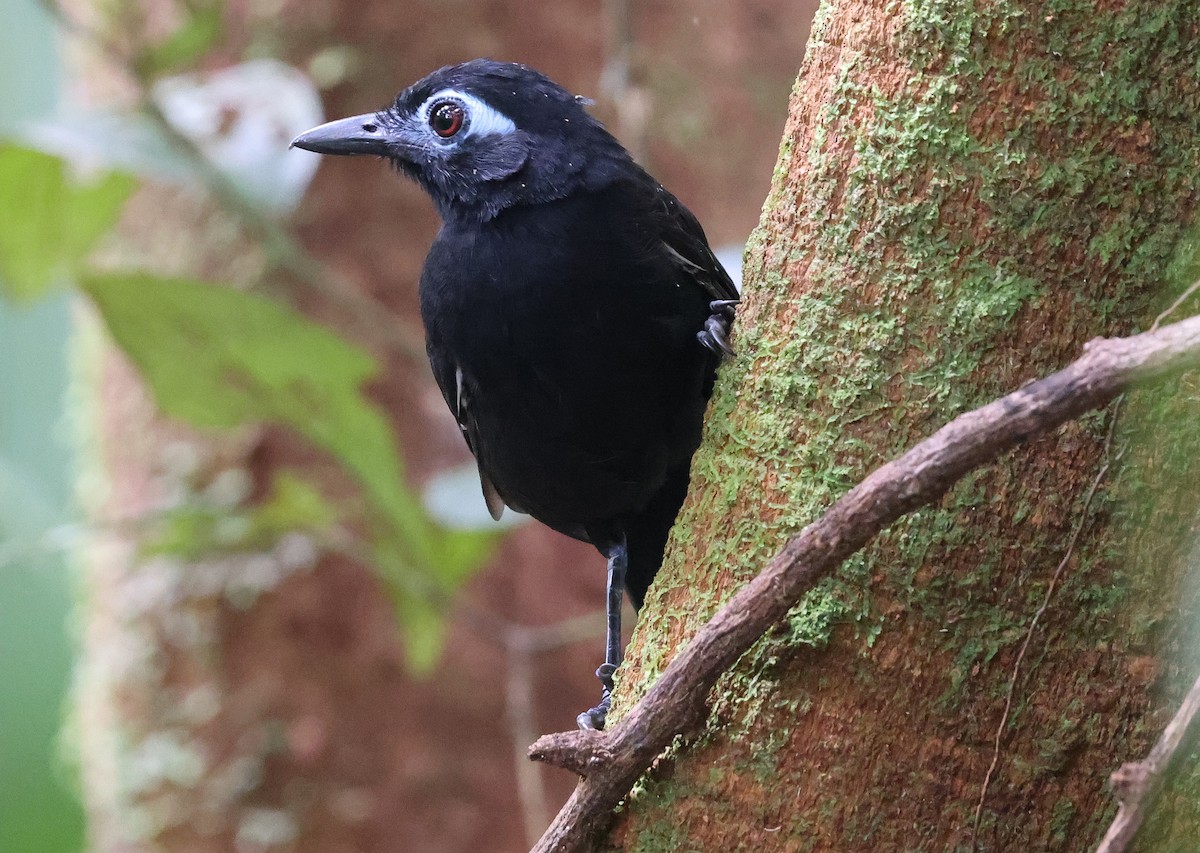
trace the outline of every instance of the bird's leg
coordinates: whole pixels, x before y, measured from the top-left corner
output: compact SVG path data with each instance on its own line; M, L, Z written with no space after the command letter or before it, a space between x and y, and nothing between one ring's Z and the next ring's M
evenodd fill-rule
M621 627L621 613L628 560L626 541L623 535L619 542L610 549L608 560L606 609L606 647L605 662L597 669L596 674L602 684L601 703L577 716L577 725L584 730L602 730L611 704L611 696L614 685L613 677L623 658Z
M716 300L709 303L709 309L713 312L705 322L704 330L697 333L697 337L701 344L714 353L722 357L732 357L734 353L727 339L730 330L735 317L735 307L740 300Z

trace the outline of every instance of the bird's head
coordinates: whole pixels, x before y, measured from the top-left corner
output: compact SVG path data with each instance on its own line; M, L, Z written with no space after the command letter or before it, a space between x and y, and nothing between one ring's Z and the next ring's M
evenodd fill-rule
M620 144L583 108L586 102L525 65L484 60L475 60L438 70L401 92L392 105L382 111L329 122L298 136L291 145L323 154L368 154L386 157L402 172L420 183L433 199L443 218L490 219L508 207L552 201L580 189L598 189L612 182L632 162Z

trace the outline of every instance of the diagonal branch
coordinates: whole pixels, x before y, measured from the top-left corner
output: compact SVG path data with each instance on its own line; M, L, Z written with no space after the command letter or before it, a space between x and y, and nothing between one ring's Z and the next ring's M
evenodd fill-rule
M1062 370L956 419L897 459L880 467L788 542L760 575L741 588L677 655L642 699L604 736L602 749L591 733L564 733L541 739L530 752L561 766L592 768L536 846L533 853L582 851L610 825L613 811L641 775L677 735L691 730L705 718L708 693L719 676L817 583L899 517L939 498L966 473L992 460L1010 448L1111 401L1136 381L1150 382L1184 370L1200 367L1200 320L1198 316L1160 329L1127 338L1097 339L1084 346L1084 355ZM568 758L572 751L587 756L582 761Z
M1146 758L1141 761L1125 763L1112 774L1110 782L1120 801L1118 812L1095 853L1124 853L1131 848L1138 832L1172 773L1176 770L1180 757L1188 754L1195 747L1200 731L1200 677L1189 691L1178 711Z

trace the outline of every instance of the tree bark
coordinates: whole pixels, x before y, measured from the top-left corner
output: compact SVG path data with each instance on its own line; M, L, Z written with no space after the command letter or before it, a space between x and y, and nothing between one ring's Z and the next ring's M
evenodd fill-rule
M1145 328L1194 272L1185 235L1193 217L1200 160L1200 10L1190 3L1026 2L887 4L840 0L820 13L794 93L773 187L746 257L746 296L736 332L737 358L724 369L694 469L693 488L622 670L616 718L642 693L689 636L793 534L869 471L959 414L1070 361L1088 339ZM716 686L704 730L672 750L633 793L612 842L625 849L942 850L1082 850L1094 847L1116 807L1105 781L1121 760L1143 756L1195 675L1195 593L1187 579L1200 498L1200 382L1192 375L1061 428L958 484L939 504L903 520L798 607ZM1196 780L1185 775L1164 798L1147 831L1159 842L1185 844L1195 819Z

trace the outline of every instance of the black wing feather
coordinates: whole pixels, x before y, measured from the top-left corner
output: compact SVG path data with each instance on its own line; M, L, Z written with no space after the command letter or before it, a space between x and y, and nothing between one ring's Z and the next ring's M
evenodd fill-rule
M710 247L702 227L694 215L668 191L658 185L658 192L663 202L663 211L666 216L661 229L664 247L676 262L713 300L739 300L737 289Z
M479 429L470 406L471 396L470 385L461 368L443 353L431 346L427 346L430 363L437 383L448 406L455 418L463 436L476 461L483 495L490 514L495 521L500 519L506 505L495 486L492 478L483 466L479 450Z

